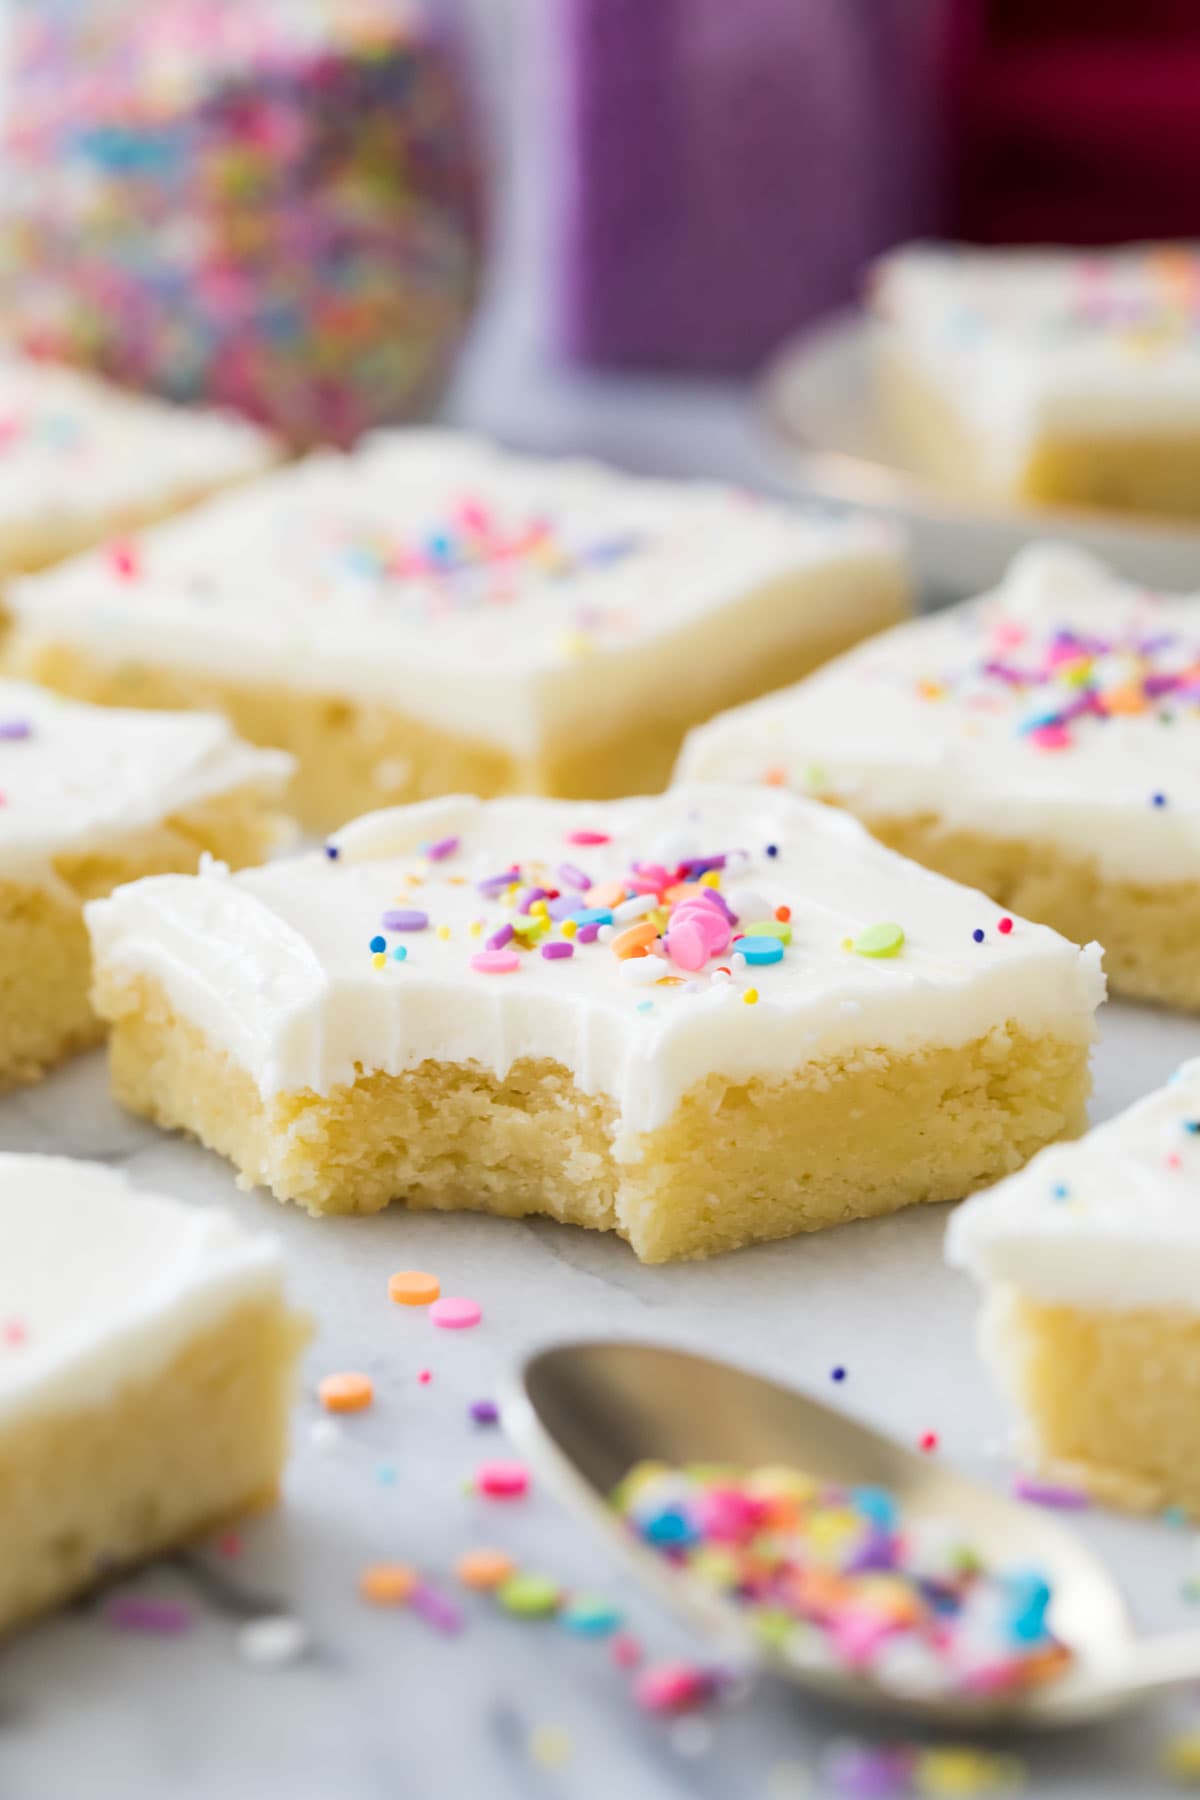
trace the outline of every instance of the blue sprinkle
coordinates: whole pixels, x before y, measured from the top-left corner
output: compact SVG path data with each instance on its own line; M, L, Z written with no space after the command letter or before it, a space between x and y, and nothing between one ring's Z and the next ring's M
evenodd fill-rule
M647 1000L639 1003L636 1010L640 1013L648 1013L654 1010L654 1001Z
M972 934L974 942L981 943L985 940L985 931L981 928L976 928Z
M1151 797L1151 802L1154 807L1159 808L1165 807L1167 803L1167 798L1165 794L1161 792L1156 792Z
M698 1533L685 1514L674 1508L667 1508L647 1521L643 1527L643 1536L652 1543L669 1546L685 1545L696 1541Z
M897 1518L896 1502L886 1490L869 1486L852 1488L850 1497L857 1511L883 1530L889 1530L895 1525Z
M380 953L386 951L386 940L384 937L377 935L370 940L369 947L372 953Z
M337 846L332 844L326 844L324 848L326 857L330 860L337 860L339 854L339 850Z
M1051 1191L1054 1199L1059 1201L1066 1200L1069 1194L1069 1190L1066 1184L1060 1183L1054 1185Z
M747 964L754 966L773 964L783 960L784 947L780 939L772 936L752 936L741 937L733 946L734 951L744 957Z
M776 858L779 853L778 846L774 844L768 844L765 848L765 852L768 858Z
M590 924L604 925L613 923L613 913L611 909L603 908L588 908L573 912L570 916L578 926Z
M831 1372L831 1379L836 1383L842 1383L846 1378L846 1370L843 1366L839 1365L833 1368Z
M403 962L407 957L408 952L406 946L402 945L398 945L393 951L393 959L398 962Z

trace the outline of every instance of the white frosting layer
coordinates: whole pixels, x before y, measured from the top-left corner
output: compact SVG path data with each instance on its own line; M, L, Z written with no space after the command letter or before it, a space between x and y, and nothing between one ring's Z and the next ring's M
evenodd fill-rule
M192 1208L135 1190L121 1173L92 1163L28 1155L0 1155L0 1426L8 1426L30 1412L66 1412L109 1404L126 1383L146 1380L171 1362L187 1343L248 1298L282 1292L280 1256L271 1240L247 1234L226 1214Z
M94 522L97 533L119 526L123 515L144 511L263 470L276 460L279 448L266 432L233 414L181 408L123 391L77 371L0 353L0 551L11 533L14 549L61 526L72 533Z
M1200 606L1195 598L1163 599L1120 584L1104 568L1078 553L1045 545L1022 552L992 596L896 628L857 648L797 686L722 716L691 735L680 761L682 779L777 780L839 800L867 819L932 814L948 827L1049 845L1093 860L1108 877L1164 882L1200 879Z
M1200 254L1195 247L1150 245L1112 251L964 250L942 246L915 246L884 259L875 272L871 298L889 343L939 386L979 433L988 473L1001 484L1015 476L1029 447L1040 435L1163 434L1200 431Z
M238 739L224 719L209 715L122 711L67 701L33 685L0 680L0 878L31 878L45 872L56 855L110 849L115 838L135 832L218 795L249 786L271 799L281 797L294 765L285 753L251 748Z
M1182 1065L1169 1084L1075 1142L1043 1149L1023 1171L967 1202L952 1218L947 1235L947 1258L983 1283L1009 1287L1041 1301L1095 1309L1200 1308L1200 1059Z
M638 1154L631 1137L666 1124L689 1089L715 1071L734 1079L793 1072L817 1060L872 1047L900 1053L969 1042L1004 1021L1086 1042L1103 992L1098 949L1078 950L1046 928L1020 922L1004 937L995 905L880 848L847 816L778 791L714 787L604 804L456 798L370 815L337 835L337 861L318 853L232 876L160 877L132 884L87 909L97 964L162 982L175 1008L252 1075L264 1095L305 1088L323 1093L368 1071L402 1072L427 1060L477 1063L501 1078L520 1058L551 1058L570 1069L583 1091L611 1096L620 1108L624 1155ZM575 911L605 899L604 883L623 881L635 862L667 867L728 852L720 883L744 930L789 906L792 940L779 963L739 968L735 944L692 974L665 960L620 959L605 942L575 942L570 956L550 961L539 947L519 954L516 973L479 974L470 959L520 914L477 884L518 864L523 884L578 893ZM899 922L906 936L900 955L874 960L846 948L864 928L883 921ZM421 910L429 928L403 931L384 918L394 908ZM603 833L608 841L591 847L571 841L579 830ZM423 859L422 845L455 844L441 859ZM378 968L370 946L378 934L386 947Z
M666 681L701 705L771 655L829 633L877 624L883 594L902 594L905 578L895 535L881 526L771 506L722 487L634 480L591 464L531 461L453 435L414 431L379 435L350 457L327 451L148 532L139 541L139 576L123 579L102 554L84 557L14 587L12 606L30 634L77 644L102 662L136 661L379 701L454 733L527 754L550 742L596 736L659 711Z

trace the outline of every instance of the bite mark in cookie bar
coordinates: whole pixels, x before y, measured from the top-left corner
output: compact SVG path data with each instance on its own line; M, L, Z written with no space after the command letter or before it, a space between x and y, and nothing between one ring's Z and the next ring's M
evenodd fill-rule
M241 745L221 718L119 712L82 706L21 683L0 682L0 1087L36 1079L55 1063L98 1040L103 1030L88 1001L91 961L82 907L125 881L168 871L193 872L207 854L235 867L262 860L288 832L278 804L290 774L289 758Z
M150 524L222 488L262 473L279 459L280 448L268 433L233 415L201 409L185 409L129 393L74 370L9 354L0 352L0 579L41 568L110 538Z
M13 590L18 623L8 666L65 692L106 703L222 709L247 739L292 750L300 764L294 802L307 825L324 830L381 805L459 791L565 793L604 797L663 786L686 728L712 712L800 674L907 612L907 580L898 541L884 526L780 507L713 485L639 481L590 464L536 462L442 433L381 434L351 456L324 452L137 539L136 574L119 576L103 556L86 557Z
M94 1584L105 1573L145 1558L275 1498L284 1459L295 1363L308 1328L285 1304L279 1256L270 1241L244 1233L230 1218L138 1192L115 1170L56 1158L0 1156L0 1501L0 1632Z
M548 1216L620 1233L646 1261L698 1255L962 1194L1017 1166L1046 1141L1083 1128L1093 1012L1103 993L1097 959L880 849L849 818L783 793L707 787L614 804L453 800L369 816L330 839L326 851L241 875L143 881L90 908L100 1013L111 1022L114 1089L132 1109L195 1134L233 1159L243 1177L315 1212L374 1212L390 1203Z
M972 1272L984 1291L980 1347L1020 1421L1020 1448L1042 1470L1081 1485L1097 1497L1138 1511L1171 1505L1200 1510L1200 1060L1184 1064L1169 1084L1074 1144L1046 1150L1022 1172L969 1203L952 1219L946 1247L951 1262Z
M1200 513L1200 326L1195 302L1200 256L1193 246L1147 245L1108 251L980 250L918 245L883 259L874 273L870 295L876 320L880 386L897 439L918 468L955 489L1035 501L1193 517Z
M717 719L691 736L680 763L683 779L777 781L850 809L888 845L1081 942L1099 940L1112 986L1121 993L1186 1008L1200 1007L1200 626L1194 599L1160 597L1123 584L1097 563L1066 550L1042 547L1021 554L998 590L978 601L910 623L849 654L800 685Z

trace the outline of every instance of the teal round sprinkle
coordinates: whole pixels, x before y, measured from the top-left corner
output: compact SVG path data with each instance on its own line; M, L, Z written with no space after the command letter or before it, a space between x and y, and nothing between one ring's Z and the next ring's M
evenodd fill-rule
M386 951L386 940L384 937L377 935L370 940L369 947L372 953L377 954Z
M400 962L406 960L408 952L406 946L402 945L397 945L393 952L393 957L395 961Z
M737 940L733 946L734 952L739 953L744 957L747 964L756 966L776 963L783 959L784 945L777 937L761 935L755 936L746 935Z
M561 1622L565 1628L577 1635L589 1637L603 1637L619 1629L622 1622L622 1615L617 1607L603 1597L584 1594L574 1597L560 1615Z

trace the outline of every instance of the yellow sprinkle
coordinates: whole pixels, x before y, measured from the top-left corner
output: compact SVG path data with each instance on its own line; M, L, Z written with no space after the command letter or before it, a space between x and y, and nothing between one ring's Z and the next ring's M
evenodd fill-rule
M846 951L852 951L854 947L854 939L847 937L841 941L841 948Z
M469 931L472 936L481 936L484 930L484 921L480 920L472 920L469 925Z
M529 1746L532 1759L544 1767L562 1767L570 1760L572 1753L572 1743L570 1735L564 1728L549 1724L537 1726L530 1735Z
M745 990L742 997L744 1002L749 1005L757 1003L759 996L756 988L750 987Z
M1178 1781L1193 1784L1200 1778L1200 1732L1193 1730L1181 1733L1172 1738L1165 1747L1162 1757L1164 1771Z
M451 928L444 924L436 927L436 935L439 939L446 940L450 939L451 935Z
M537 900L532 903L530 907L530 914L548 918L549 914L548 906L546 900Z
M720 886L720 872L716 870L710 870L701 875L699 879L700 884L717 890Z
M577 921L568 918L561 923L560 930L562 938L570 940L574 938L578 929Z
M377 952L372 954L372 961L375 968L380 969L386 966L387 960L386 952Z

